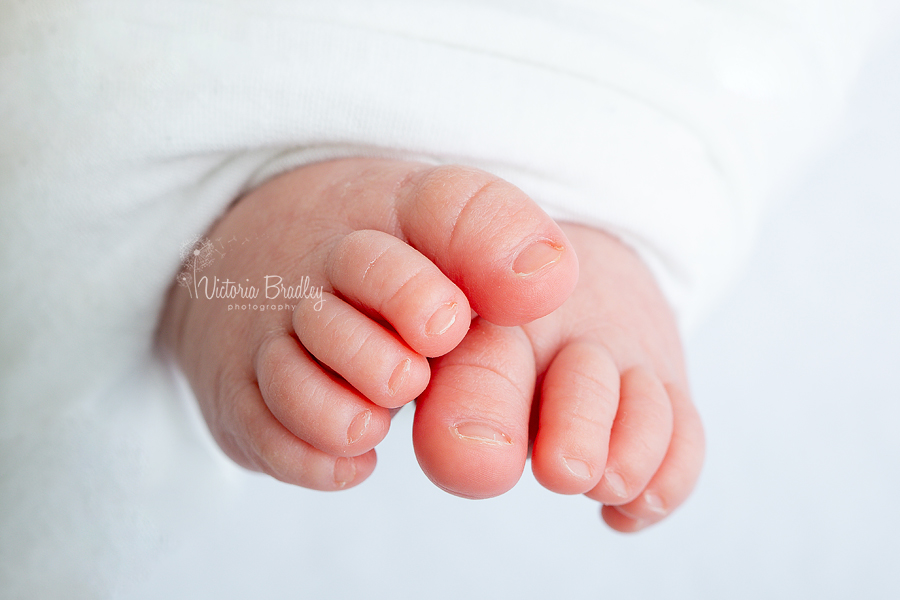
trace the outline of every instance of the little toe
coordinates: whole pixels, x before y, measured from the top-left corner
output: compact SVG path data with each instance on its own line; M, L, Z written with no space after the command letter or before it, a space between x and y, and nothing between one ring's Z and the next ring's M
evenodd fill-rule
M666 390L672 402L673 412L673 430L669 447L662 464L639 496L628 504L612 507L604 507L603 517L610 526L619 531L635 531L661 520L683 503L695 486L702 467L705 449L703 427L698 413L685 390L676 385L666 385Z
M610 505L623 505L635 499L645 488L664 460L672 438L673 426L672 405L662 382L651 372L641 367L635 367L624 372L621 377L619 405L610 437L608 457L601 482L587 493L588 497Z
M318 449L294 435L272 414L261 395L258 383L243 376L224 377L217 385L225 402L218 407L228 407L208 414L205 409L205 417L214 419L218 427L210 429L220 447L237 464L247 469L267 474L282 482L323 491L335 491L350 488L364 481L373 471L376 465L376 452L371 449L354 456L337 456Z
M333 287L351 302L364 309L378 314L389 323L412 349L423 356L439 356L448 352L460 342L468 329L471 313L467 299L460 289L452 282L426 257L406 243L391 235L377 230L359 230L344 236L332 250L326 264L326 273Z
M417 401L413 433L416 455L425 474L437 485L450 493L469 498L493 497L511 489L520 478L527 458L528 426L535 376L533 354L522 329L499 327L477 318L463 342L448 354L434 361L432 380L425 392Z
M336 491L350 488L364 481L373 471L376 465L376 452L371 450L356 456L336 456L323 451L298 438L275 418L258 395L254 398L237 405L240 429L235 432L243 460L237 460L243 466L269 475L282 482L323 491Z
M585 493L595 487L603 475L612 428L619 401L619 372L611 356L602 346L588 343L574 342L561 349L547 370L542 386L539 422L532 453L532 466L535 477L543 486L557 493L570 494Z
M399 225L409 242L430 259L462 289L476 313L492 323L506 326L523 324L550 313L561 305L574 289L577 279L577 260L569 242L558 225L518 188L503 180L478 170L451 166L443 166L414 172L400 187L398 194L398 211Z
M300 342L317 359L337 373L364 396L379 406L394 408L404 405L419 395L426 387L430 374L427 360L409 348L391 332L361 313L338 297L323 292L323 301L317 311L311 303L298 303L293 315L293 325Z
M285 335L272 335L264 341L257 355L255 368L260 392L266 406L277 421L296 438L325 453L338 456L358 456L374 448L385 436L390 426L390 414L388 409L371 403L343 382L323 370L292 338Z
M652 524L652 522L643 519L633 518L624 514L620 511L618 506L604 505L600 511L601 517L612 529L621 533L634 533L643 529Z

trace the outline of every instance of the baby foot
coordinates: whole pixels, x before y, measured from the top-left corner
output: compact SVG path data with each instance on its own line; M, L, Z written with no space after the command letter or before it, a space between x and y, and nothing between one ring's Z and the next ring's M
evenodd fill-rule
M425 389L431 375L427 358L446 354L465 337L473 310L494 322L513 326L549 313L560 305L576 285L577 261L562 230L517 188L478 170L356 158L310 165L269 181L236 203L207 234L222 255L181 281L195 292L173 286L161 322L161 340L170 348L192 385L209 428L221 448L238 464L305 487L331 491L362 482L375 469L374 449L388 431L391 410L413 400ZM220 290L227 298L210 298L210 290ZM241 298L255 287L258 298Z
M704 454L703 430L697 413L690 400L680 341L672 313L644 264L633 252L611 236L584 226L563 226L578 255L582 275L574 294L552 314L520 327L501 327L477 319L463 342L451 352L432 362L432 382L418 401L414 424L414 445L422 469L439 487L461 496L479 498L495 496L509 490L520 478L532 440L532 468L537 480L548 489L563 494L583 493L603 504L602 516L611 527L622 532L636 531L663 518L686 499L698 477Z

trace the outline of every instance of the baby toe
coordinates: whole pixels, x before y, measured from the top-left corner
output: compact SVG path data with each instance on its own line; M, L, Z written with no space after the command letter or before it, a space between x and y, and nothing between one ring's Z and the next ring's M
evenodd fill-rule
M212 430L222 450L238 464L247 469L267 474L280 481L316 490L335 491L355 486L365 480L374 470L376 463L375 450L360 451L356 456L337 456L323 451L302 440L284 426L270 411L255 382L241 378L242 384L237 381L220 382L219 386L228 409L215 415L216 428Z
M443 166L418 171L409 176L398 192L398 215L400 227L410 243L430 259L462 289L476 313L492 323L509 326L523 324L550 313L561 305L574 289L577 278L577 260L568 240L558 225L518 188L503 180L478 170L452 166Z
M587 492L596 486L603 474L606 463L611 431L619 402L619 372L611 356L601 345L575 342L566 346L557 354L547 371L542 385L539 422L532 453L532 466L535 477L543 486L557 493L572 494Z
M434 357L447 353L460 342L468 329L471 312L466 296L425 256L394 236L375 230L358 230L343 237L332 250L326 264L326 273L333 287L351 302L365 310L376 313L390 323L408 345L421 355Z
M641 367L635 367L624 372L621 377L619 405L610 436L608 456L602 479L598 485L588 492L588 496L605 504L622 505L634 500L645 488L662 463L672 439L673 425L672 405L662 382L651 372Z
M415 452L423 471L437 485L450 493L469 498L486 498L501 494L512 488L521 476L527 458L529 417L535 377L533 355L523 332L518 328L501 328L478 318L462 343L448 354L434 361L432 381L417 402L413 433Z
M377 405L394 409L411 401L424 390L429 380L430 372L427 360L409 348L397 336L334 295L323 293L323 301L317 310L311 303L299 303L294 311L293 320L294 329L302 345L322 363L337 373L364 396Z
M255 368L261 395L273 418L296 438L325 453L338 456L358 456L370 450L383 439L389 429L390 417L388 409L372 404L343 382L326 372L290 337L280 335L267 338L258 352Z
M376 467L376 454L373 449L356 456L336 456L322 451L298 438L280 424L262 405L261 410L245 415L246 435L243 452L251 459L253 469L269 475L280 481L310 489L325 491L336 491L353 487L368 478Z
M684 502L696 484L702 467L705 450L703 427L699 416L686 391L678 385L666 385L665 389L671 401L673 413L673 430L669 447L662 463L640 495L629 503L617 506L604 507L602 516L609 525L619 531L636 531L661 520Z

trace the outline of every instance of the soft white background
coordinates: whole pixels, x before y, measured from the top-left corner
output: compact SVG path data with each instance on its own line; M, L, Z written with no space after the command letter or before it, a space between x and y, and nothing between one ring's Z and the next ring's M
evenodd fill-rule
M208 513L185 507L195 519L187 543L177 541L160 563L145 564L144 577L124 584L123 595L138 598L693 598L900 598L896 571L900 561L900 277L900 38L878 51L863 72L837 140L786 188L765 222L756 253L741 280L687 343L695 395L708 431L708 457L700 485L686 506L661 525L633 537L612 533L598 518L596 504L583 498L556 496L539 487L528 472L512 492L491 501L467 501L444 494L427 481L416 465L410 442L411 409L402 410L379 454L379 466L369 482L345 493L327 494L288 487L258 476L237 475L235 499Z

